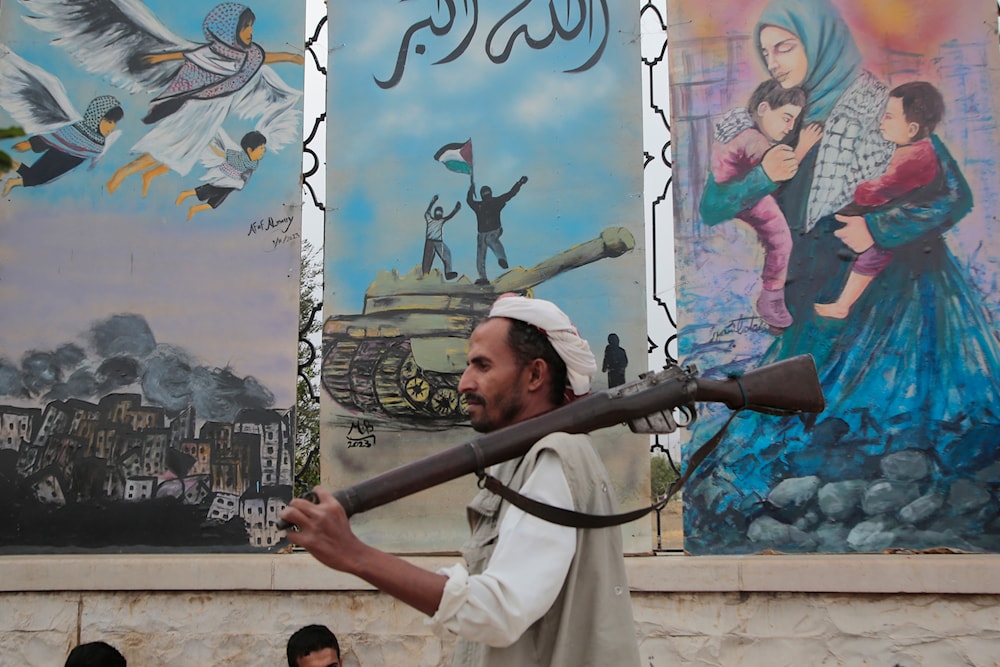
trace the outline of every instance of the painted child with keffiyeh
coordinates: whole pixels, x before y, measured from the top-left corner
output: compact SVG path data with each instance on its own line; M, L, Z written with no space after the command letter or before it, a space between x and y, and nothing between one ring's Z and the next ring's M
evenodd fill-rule
M260 132L252 131L243 136L238 150L229 146L229 138L220 130L220 137L210 145L210 150L222 161L212 166L202 178L206 183L195 188L181 192L174 204L179 205L187 198L195 196L203 203L192 206L187 213L187 221L200 211L217 208L235 190L242 190L258 167L260 160L266 151L266 139Z
M92 100L85 111L83 119L78 122L69 124L51 133L33 136L14 145L14 150L24 152L30 150L42 154L32 165L16 160L12 160L12 168L18 175L7 180L4 185L2 194L5 198L15 186L33 187L54 181L89 160L92 166L100 159L117 136L116 125L125 116L118 100L107 94Z
M297 115L295 108L299 93L287 87L267 65L277 63L304 64L303 55L283 52L268 53L253 40L256 16L248 6L232 2L224 2L215 6L207 15L202 26L206 42L193 48L179 48L149 53L134 53L129 56L129 67L139 72L152 72L159 68L171 75L168 85L154 97L142 122L153 127L132 146L131 152L140 156L117 170L105 185L109 193L114 193L128 176L142 172L142 195L146 196L153 180L171 170L181 175L187 174L219 131L231 113L241 117L266 116L275 128L288 129L291 116ZM270 130L257 126L262 130L274 138ZM276 151L281 143L271 145Z
M776 79L768 79L755 89L746 107L735 108L726 113L716 126L711 158L711 172L717 184L741 178L760 163L765 153L793 135L806 100L805 92L799 87L783 88ZM762 289L756 304L758 315L774 330L783 330L793 322L785 303L784 292L792 241L787 221L774 196L768 194L735 215L754 229L765 252L764 263L761 275ZM800 161L823 135L819 124L812 124L800 130L798 143L794 150L796 160Z

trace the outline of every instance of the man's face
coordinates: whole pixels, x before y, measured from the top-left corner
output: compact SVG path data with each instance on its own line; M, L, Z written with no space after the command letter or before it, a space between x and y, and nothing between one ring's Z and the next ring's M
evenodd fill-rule
M508 344L507 339L510 322L504 318L488 319L476 328L471 337L466 369L463 374L458 389L466 400L471 424L476 431L486 433L523 420L527 406L525 390L529 368L519 366L513 351Z
M315 651L305 656L298 658L297 663L298 667L340 667L340 658L336 651L332 648L325 648L318 651Z

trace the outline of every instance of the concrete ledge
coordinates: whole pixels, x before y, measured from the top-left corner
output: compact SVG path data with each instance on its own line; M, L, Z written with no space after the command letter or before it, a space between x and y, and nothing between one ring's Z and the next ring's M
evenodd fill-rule
M627 557L630 586L636 592L774 592L948 594L1000 594L1000 554L861 554L839 555L811 555L689 556L680 555ZM0 592L72 591L213 591L234 590L257 591L368 591L374 588L357 578L328 569L303 551L290 554L134 555L32 555L0 556ZM456 563L458 555L407 557L411 561L430 570Z

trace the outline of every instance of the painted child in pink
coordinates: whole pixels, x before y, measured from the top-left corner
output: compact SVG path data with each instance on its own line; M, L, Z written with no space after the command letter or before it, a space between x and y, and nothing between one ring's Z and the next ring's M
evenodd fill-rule
M777 79L769 79L757 87L746 107L733 109L726 113L716 126L711 158L711 173L717 184L740 178L760 163L766 152L786 139L793 131L806 101L805 93L800 87L782 88ZM754 229L765 252L764 263L761 275L762 289L756 303L758 315L774 330L783 330L793 322L785 303L784 292L792 241L787 221L774 196L769 194L737 214L737 218L747 223ZM794 150L796 160L800 161L823 135L820 124L811 124L801 130L798 144Z
M920 189L932 185L941 172L936 153L929 137L942 117L944 110L944 101L939 91L930 83L918 81L899 85L890 92L880 126L883 138L897 145L883 176L860 183L856 190L853 204L840 211L841 215L862 215L867 212L918 195ZM853 264L844 287L837 299L831 303L818 303L813 307L820 316L836 319L846 318L851 308L877 275L890 263L893 251L873 245L858 255Z

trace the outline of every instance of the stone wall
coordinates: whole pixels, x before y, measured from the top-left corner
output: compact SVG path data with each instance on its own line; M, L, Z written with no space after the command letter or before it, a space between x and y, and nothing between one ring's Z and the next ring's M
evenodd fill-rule
M632 557L628 564L644 667L684 665L750 666L875 665L889 667L1000 666L1000 555L855 555L851 556ZM106 640L120 648L133 666L247 667L283 664L284 639L300 625L317 622L329 625L342 640L345 666L449 665L451 641L431 634L420 615L351 577L327 570L304 554L264 556L0 557L0 665L60 666L70 647L79 641ZM452 558L413 558L424 567L438 567Z

